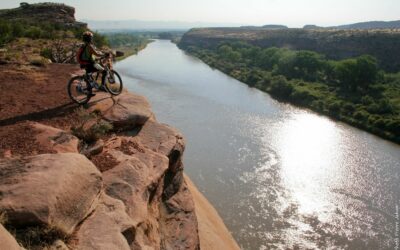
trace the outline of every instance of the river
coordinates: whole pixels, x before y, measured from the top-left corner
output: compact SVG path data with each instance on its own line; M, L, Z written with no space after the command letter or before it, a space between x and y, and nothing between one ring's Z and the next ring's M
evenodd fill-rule
M122 75L126 88L149 98L158 120L178 128L185 136L187 144L184 158L185 170L197 186L216 208L242 249L393 249L398 239L398 208L400 204L400 146L384 140L368 133L309 111L276 101L267 94L252 88L210 67L199 60L178 49L175 44L164 40L156 40L136 56L130 57L118 63L115 67Z

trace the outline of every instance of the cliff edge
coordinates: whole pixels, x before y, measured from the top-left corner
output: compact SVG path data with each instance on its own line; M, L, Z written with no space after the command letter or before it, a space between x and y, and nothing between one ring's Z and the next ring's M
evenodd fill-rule
M215 249L226 241L226 246L237 245L216 212L208 219L223 229L206 229L215 235L202 245L196 203L192 192L198 192L192 184L184 178L182 158L185 147L183 135L173 128L157 121L146 98L127 91L116 97L100 91L91 101L86 109L78 108L68 100L64 84L76 68L72 65L51 64L44 68L28 67L16 69L9 65L0 66L4 81L0 86L5 96L0 102L0 215L1 221L13 236L1 227L0 234L0 249L20 249L18 243L28 249ZM112 125L105 134L96 135L102 124ZM12 90L9 86L19 86L26 91L23 95ZM236 249L229 246L223 249Z

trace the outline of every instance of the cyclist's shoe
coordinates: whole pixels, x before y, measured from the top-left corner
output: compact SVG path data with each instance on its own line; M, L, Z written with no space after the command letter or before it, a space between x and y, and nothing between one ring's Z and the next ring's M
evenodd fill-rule
M90 87L92 88L99 89L99 85L93 80L94 81L90 81Z

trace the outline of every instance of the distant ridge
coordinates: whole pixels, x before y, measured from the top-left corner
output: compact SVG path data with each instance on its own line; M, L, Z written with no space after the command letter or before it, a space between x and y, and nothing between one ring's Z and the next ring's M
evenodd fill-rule
M400 20L396 20L398 21L386 21L388 22L382 21L377 21L363 22L352 24L337 26L333 27L339 29L399 29L400 27Z
M342 25L337 26L323 27L315 25L306 25L302 28L307 29L340 29L344 30L353 29L400 29L400 20L396 20L398 21L375 21L361 22L352 24Z
M268 24L270 25L266 25L262 26L262 28L275 29L288 29L288 27L284 25Z
M313 24L308 24L303 27L303 29L309 29L313 30L322 29L337 29L341 30L358 29L364 30L365 29L400 29L400 20L395 20L397 21L372 21L362 22L350 24L334 26L330 26L326 27L320 26ZM284 25L280 25L270 24L269 25L259 26L242 26L242 28L258 28L279 29L287 29L288 27Z
M88 20L84 19L83 22L88 23L89 27L94 30L188 30L195 27L197 28L206 27L224 27L239 26L242 24L228 23L219 23L197 22L192 22L170 21L153 21L131 20Z

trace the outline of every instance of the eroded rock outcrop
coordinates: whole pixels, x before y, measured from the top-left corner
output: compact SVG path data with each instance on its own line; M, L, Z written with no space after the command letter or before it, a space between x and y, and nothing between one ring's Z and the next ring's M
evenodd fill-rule
M105 194L102 194L100 202L95 211L81 226L77 233L77 238L78 242L75 248L84 250L89 249L107 250L111 249L120 250L130 250L135 234L134 222L128 215L125 210L126 208L122 201L110 197Z
M93 111L100 112L104 120L105 120L113 124L116 129L131 129L135 127L144 125L148 119L154 116L152 112L149 104L146 98L129 92L124 92L118 96L112 97L108 94L102 93L98 93L91 101L89 110Z
M105 141L103 149L100 155L96 156L104 159L109 156L116 162L115 166L103 168L104 194L102 203L99 207L82 225L78 232L78 248L83 249L92 245L97 249L199 249L198 227L192 197L183 180L183 170L182 157L185 146L183 136L177 131L169 126L158 123L151 111L150 106L145 98L129 93L124 93L114 99L100 94L89 105L92 112L99 112L104 119L110 122L120 131L126 131ZM93 235L97 233L95 224L104 223L100 218L108 218L108 234L116 236L108 241L94 237L85 237L85 235ZM120 204L107 210L101 208L107 202L112 202ZM127 218L123 220L114 218Z
M82 28L88 28L86 23L77 22L75 19L75 8L67 5L47 2L46 3L29 4L25 2L21 3L19 8L10 9L4 10L0 13L0 17L9 20L14 20L19 21L24 20L34 22L49 22L49 20L58 25L62 26Z
M37 123L29 124L36 130L35 142L55 153L29 157L5 158L0 160L0 212L6 212L12 227L23 227L37 225L54 227L68 236L67 246L71 249L119 249L123 250L134 249L200 249L199 229L193 197L183 175L183 168L182 158L185 147L183 135L173 128L157 122L146 99L137 95L126 92L112 99L109 94L99 93L89 104L89 111L97 113L99 117L113 124L114 134L105 136L94 143L80 141L68 132L53 128ZM64 242L55 240L49 244L53 246ZM79 143L80 154L62 152L76 152Z

